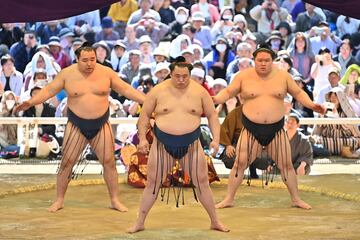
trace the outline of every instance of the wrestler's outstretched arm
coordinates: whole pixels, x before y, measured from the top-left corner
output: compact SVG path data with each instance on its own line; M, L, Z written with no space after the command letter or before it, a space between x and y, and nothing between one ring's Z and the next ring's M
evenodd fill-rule
M215 96L212 98L214 103L216 104L220 104L225 102L232 97L236 96L240 91L240 85L241 79L243 75L242 72L238 72L229 86L222 90Z
M203 111L208 120L209 125L213 138L212 143L211 141L209 148L214 150L213 154L215 154L218 152L220 136L220 125L217 113L216 113L214 105L210 96L207 91L203 90L202 93L202 99Z
M286 79L288 88L287 91L299 102L304 106L312 110L321 114L325 114L325 109L322 105L314 103L306 93L306 92L301 89L292 78L290 74L286 73L287 74L287 78Z
M119 93L127 98L135 101L141 104L144 104L145 94L135 89L130 85L123 80L119 78L119 77L116 72L109 68L108 67L108 71L110 75L111 83L111 88L118 93Z
M146 138L146 134L148 129L149 129L151 116L155 109L156 105L156 98L159 87L160 86L156 86L147 94L142 108L140 114L137 124L138 131L139 137L138 151L144 153L148 153L149 149L149 144Z
M50 82L50 83L40 90L40 92L27 101L26 101L19 105L14 109L15 113L20 111L24 111L30 108L31 107L44 102L50 98L54 96L64 88L65 82L65 77L68 71L68 69L64 69L57 74L54 80Z

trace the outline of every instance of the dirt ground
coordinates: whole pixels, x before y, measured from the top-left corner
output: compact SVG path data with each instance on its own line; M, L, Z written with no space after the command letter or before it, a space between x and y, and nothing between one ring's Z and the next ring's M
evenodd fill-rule
M299 179L300 184L318 189L314 192L301 191L301 197L313 206L313 210L303 210L290 207L289 195L286 189L280 188L265 188L243 185L238 191L234 208L218 210L219 218L232 230L228 233L222 233L209 230L209 219L204 209L194 199L191 190L185 191L185 204L176 209L174 199L171 195L169 204L158 200L151 211L146 223L146 231L131 235L124 232L135 221L142 189L135 189L123 183L119 184L121 201L125 203L130 211L126 213L120 213L108 208L109 202L106 185L70 186L66 196L64 209L52 214L45 211L54 198L55 194L54 184L56 175L13 175L1 174L0 179L0 239L152 239L156 240L167 239L194 239L198 240L229 239L292 239L318 240L323 239L359 239L360 233L360 200L343 200L341 193L348 194L356 199L360 199L360 175L352 174L338 174L314 176L306 176ZM226 183L212 185L215 201L220 201L226 193ZM45 190L13 194L15 189L21 190L23 186L42 186ZM97 175L80 176L80 182L92 178L102 179Z

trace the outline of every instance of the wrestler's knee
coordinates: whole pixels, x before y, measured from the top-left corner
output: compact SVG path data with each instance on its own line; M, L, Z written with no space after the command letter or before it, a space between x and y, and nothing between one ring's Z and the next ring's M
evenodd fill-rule
M234 162L233 168L241 170L245 170L248 166L248 161L247 163L246 159L244 160L240 158L241 159L236 159Z
M155 177L150 175L148 175L146 180L146 184L145 187L149 189L154 189L156 187L160 187L160 179L158 180L158 184L155 183L157 182Z
M116 167L116 163L114 159L115 158L108 158L103 160L103 164L104 168L109 169L115 169Z
M69 160L62 160L61 164L59 169L60 169L59 173L64 172L70 172L75 164L75 161Z

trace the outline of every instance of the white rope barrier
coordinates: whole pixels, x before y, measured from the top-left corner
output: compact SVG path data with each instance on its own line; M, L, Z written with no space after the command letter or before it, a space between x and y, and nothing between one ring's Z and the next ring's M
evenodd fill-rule
M17 124L17 138L19 146L28 146L32 148L36 147L38 140L37 136L38 128L38 124L48 124L52 125L57 124L66 124L68 118L42 117L37 117L33 118L25 117L2 117L0 120L0 124ZM360 118L301 118L300 121L301 124L351 124L360 125ZM122 125L126 129L131 129L136 125L138 118L110 118L110 124L118 124ZM202 118L201 123L204 124L208 124L207 118ZM223 122L224 118L219 118L220 122ZM21 152L23 152L23 148L21 148Z
M25 123L32 124L66 124L67 118L43 117L35 117L31 118L27 117L0 117L0 124L27 124ZM351 124L360 125L360 118L300 118L300 124L308 125L319 124ZM136 125L138 118L110 118L110 124L129 124ZM206 124L208 123L206 118L202 118L201 124ZM225 118L219 118L221 123Z

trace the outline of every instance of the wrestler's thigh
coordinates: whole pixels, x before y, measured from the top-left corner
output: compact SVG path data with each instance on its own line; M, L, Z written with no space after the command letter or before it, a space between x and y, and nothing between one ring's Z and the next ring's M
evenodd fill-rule
M192 145L195 147L190 147L187 154L185 158L185 165L184 169L188 174L189 172L193 182L196 185L201 184L208 183L208 171L207 160L206 160L204 151L199 140L198 140Z
M90 140L90 145L96 154L99 160L99 161L102 165L109 164L114 164L115 166L114 156L115 152L114 145L114 137L112 131L111 124L107 121L101 128L95 137Z
M83 151L88 142L87 140L80 131L80 129L76 127L70 122L69 121L67 125L66 126L62 148L62 159L60 167L64 167L67 163L72 163L72 165L76 162Z
M168 162L172 161L166 151L162 144L158 142L158 141L155 136L151 145L148 158L147 169L147 182L149 183L160 182L161 177L163 178L163 182L165 181L167 173L168 173L170 167Z
M291 147L287 135L285 131L282 131L278 134L277 134L273 141L269 144L268 151L268 152L271 157L275 162L278 168L281 169L285 166L292 166L291 153Z

